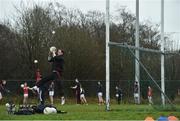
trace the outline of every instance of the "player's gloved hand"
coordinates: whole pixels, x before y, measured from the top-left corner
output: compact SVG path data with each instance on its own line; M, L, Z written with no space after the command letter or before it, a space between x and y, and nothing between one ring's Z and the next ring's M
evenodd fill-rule
M51 52L53 53L53 57L57 56L56 55L56 51Z

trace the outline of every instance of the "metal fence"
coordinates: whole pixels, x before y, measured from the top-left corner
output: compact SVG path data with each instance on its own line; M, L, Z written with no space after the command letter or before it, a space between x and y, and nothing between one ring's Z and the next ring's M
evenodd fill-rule
M111 80L110 83L110 95L112 100L114 100L116 91L115 88L118 85L120 85L123 95L123 103L134 103L133 94L133 87L134 81L132 80L123 80L115 81ZM23 90L20 86L22 83L27 82L28 86L31 87L35 85L35 80L7 80L7 90L8 88L11 92L11 97L13 98L22 99L23 95ZM99 80L79 80L85 91L85 96L88 98L94 99L97 98L97 82L99 81L102 83L103 87L103 93L104 93L103 97L105 98L105 81ZM180 104L180 81L176 81L172 80L170 81L166 81L166 93L173 103L178 104ZM148 86L151 86L153 90L153 98L154 102L161 103L161 94L160 92L153 83L147 80L145 81L141 81L141 102L144 103L148 103L147 98L147 90ZM63 80L64 89L65 95L65 97L71 99L75 98L75 91L69 87L76 85L74 80ZM58 97L58 93L59 89L55 83L55 97ZM32 98L36 98L36 97L30 90L29 92L29 97ZM49 84L50 83L46 84L46 88L48 89ZM46 96L48 96L48 92L47 90ZM160 84L160 81L158 81L158 84Z

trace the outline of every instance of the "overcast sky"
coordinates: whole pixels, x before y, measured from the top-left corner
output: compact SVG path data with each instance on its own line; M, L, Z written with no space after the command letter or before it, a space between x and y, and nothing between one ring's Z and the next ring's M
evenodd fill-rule
M80 9L84 12L86 12L90 10L98 10L104 12L105 12L105 6L106 0L0 0L0 20L2 20L6 18L12 18L15 13L14 5L15 6L20 6L21 1L25 2L28 8L33 2L34 2L42 4L44 3L45 4L49 2L53 2L55 1L60 3L64 5L68 8L76 8ZM177 32L173 35L179 36L180 34L180 0L164 0L165 2L165 32ZM160 23L160 14L161 0L139 0L140 4L140 21L149 20L153 22L154 23ZM130 11L135 14L135 6L136 0L110 0L110 14L114 14L116 9L122 7L120 8L125 7Z

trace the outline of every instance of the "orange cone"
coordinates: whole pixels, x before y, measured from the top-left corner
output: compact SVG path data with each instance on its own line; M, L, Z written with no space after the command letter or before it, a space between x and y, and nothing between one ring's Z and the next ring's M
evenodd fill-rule
M144 121L156 121L151 117L146 117Z
M173 116L169 116L168 119L168 121L179 121L179 119L177 117Z

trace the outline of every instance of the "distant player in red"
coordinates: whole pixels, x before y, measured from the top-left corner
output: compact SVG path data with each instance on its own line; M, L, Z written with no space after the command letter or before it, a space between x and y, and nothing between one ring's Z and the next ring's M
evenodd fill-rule
M21 86L23 89L24 94L23 105L26 106L27 105L28 95L29 95L28 90L32 90L32 88L28 87L26 81L23 85L22 83Z
M149 104L153 104L152 99L152 89L149 85L148 88L148 95L147 93L148 97Z
M40 81L42 78L42 76L40 72L40 69L37 69L36 72L36 83Z

